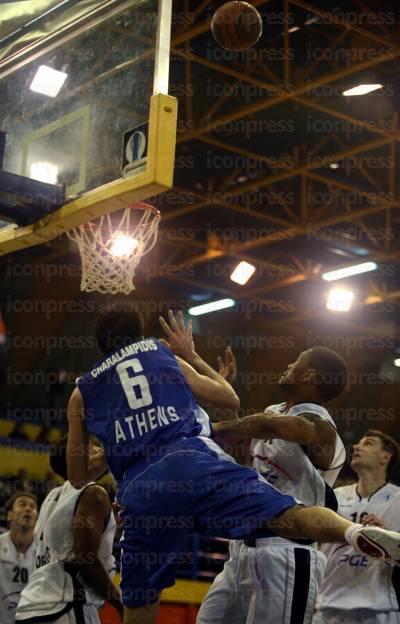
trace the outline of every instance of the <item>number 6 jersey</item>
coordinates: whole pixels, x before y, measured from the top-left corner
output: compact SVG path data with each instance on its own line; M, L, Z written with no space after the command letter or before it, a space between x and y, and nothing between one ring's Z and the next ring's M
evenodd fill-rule
M83 397L86 427L102 442L110 469L117 481L121 480L127 467L137 459L158 455L161 449L178 438L210 434L209 423L204 411L199 409L192 393L171 350L154 338L144 338L117 350L95 365L93 369L77 380L78 387Z
M323 544L322 549L328 560L326 571L317 601L318 610L331 609L349 610L354 609L367 609L375 611L395 611L399 610L400 588L400 568L386 562L383 564L357 552L350 546L346 544ZM334 490L339 504L338 513L354 522L361 522L366 514L373 514L384 522L385 528L398 531L400 527L400 488L393 484L388 483L366 498L362 498L357 494L356 484L340 487Z
M27 584L29 577L35 568L36 546L35 540L25 553L19 553L10 537L9 531L0 535L0 620L1 624L14 624L16 608L19 601L21 592Z

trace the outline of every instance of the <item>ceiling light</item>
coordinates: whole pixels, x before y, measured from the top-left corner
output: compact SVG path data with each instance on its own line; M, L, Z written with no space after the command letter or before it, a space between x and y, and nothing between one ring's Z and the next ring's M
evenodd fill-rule
M209 313L231 307L235 305L235 300L228 298L227 299L219 300L205 304L193 307L188 310L189 314L193 316L197 316Z
M332 163L328 166L332 169L337 169L339 168L339 164L336 162L334 163Z
M383 88L383 84L361 84L348 90L343 92L342 95L345 96L352 96L363 95L369 93L378 89Z
M230 277L231 280L236 283L242 285L246 284L250 278L254 273L256 269L253 265L245 261L241 261L235 268Z
M375 262L366 262L364 263L358 264L332 271L322 274L322 278L326 281L333 281L352 276L357 275L375 270L379 267Z
M291 27L288 31L288 33L293 33L299 30L300 30L300 26L295 26Z
M67 77L67 73L53 69L45 65L40 65L30 86L30 89L36 92L52 97L57 96Z
M383 301L383 297L380 295L369 295L364 301L365 304L368 305L373 305L375 304L380 303Z
M346 312L350 310L354 296L354 294L352 291L339 289L335 289L330 291L327 302L326 306L328 310L336 311L341 312Z
M57 184L58 174L58 167L51 163L43 161L39 161L31 164L30 169L30 178L43 182L50 184Z
M400 367L400 358L396 358L394 361L394 365L397 367Z

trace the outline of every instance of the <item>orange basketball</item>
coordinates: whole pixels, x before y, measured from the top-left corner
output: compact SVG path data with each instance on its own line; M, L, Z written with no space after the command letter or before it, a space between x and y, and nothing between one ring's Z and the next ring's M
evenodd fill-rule
M247 2L241 1L231 1L224 4L217 10L213 16L211 25L212 34L219 45L226 49L239 51L247 49L253 46L262 34L262 19L257 9Z

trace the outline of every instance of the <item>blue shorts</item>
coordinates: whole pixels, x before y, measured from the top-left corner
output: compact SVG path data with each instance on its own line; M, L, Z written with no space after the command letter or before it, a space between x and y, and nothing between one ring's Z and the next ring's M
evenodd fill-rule
M178 440L169 446L165 454L149 462L132 465L125 475L118 493L118 500L123 508L121 515L123 527L121 566L121 589L124 606L133 607L156 602L161 589L173 585L175 581L174 571L185 549L188 530L194 530L204 534L234 539L245 538L287 509L298 503L294 498L283 494L261 478L255 470L238 465L212 440L198 437Z

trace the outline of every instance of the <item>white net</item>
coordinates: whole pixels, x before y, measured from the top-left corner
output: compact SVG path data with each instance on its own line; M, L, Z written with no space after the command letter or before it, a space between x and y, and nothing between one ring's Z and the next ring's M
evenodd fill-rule
M139 203L128 207L123 210L122 216L117 214L106 214L97 221L84 224L66 233L78 246L82 263L82 271L81 290L88 292L96 291L104 294L129 293L136 289L133 283L135 271L143 255L147 254L154 246L157 240L160 212L148 204Z

